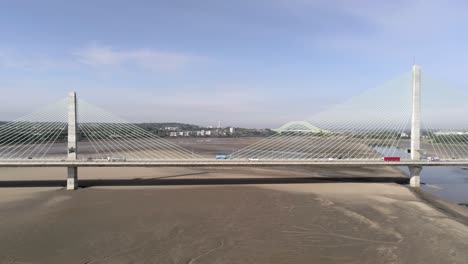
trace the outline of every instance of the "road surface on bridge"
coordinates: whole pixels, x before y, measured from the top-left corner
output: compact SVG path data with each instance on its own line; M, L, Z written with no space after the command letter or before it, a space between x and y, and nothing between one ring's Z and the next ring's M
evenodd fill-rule
M27 161L23 160L16 161L13 160L9 161L0 161L0 167L171 167L175 166L188 167L215 167L232 166L236 167L275 166L332 166L336 167L343 166L468 166L468 160L432 161L423 161L403 160L399 162L377 161L355 160L357 161L321 161L299 160L236 160L172 160L150 161L91 161L69 160L58 161L54 160Z

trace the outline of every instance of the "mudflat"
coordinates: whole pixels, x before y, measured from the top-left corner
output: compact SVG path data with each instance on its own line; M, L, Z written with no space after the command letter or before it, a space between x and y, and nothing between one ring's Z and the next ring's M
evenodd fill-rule
M183 184L183 180L247 178L350 177L354 175L396 177L402 176L394 169L344 168L339 171L325 168L303 169L212 169L169 168L143 169L80 169L80 177L85 180L150 179L168 180L181 179L182 183L175 185L158 184L126 186L111 183L91 186L74 191L68 191L52 183L65 178L64 169L3 169L0 173L3 186L0 191L0 263L387 263L465 263L468 258L468 228L420 199L404 186L393 183L357 183L345 182L281 183L221 184ZM8 180L37 182L40 187L6 187ZM44 185L38 180L50 180L50 186Z

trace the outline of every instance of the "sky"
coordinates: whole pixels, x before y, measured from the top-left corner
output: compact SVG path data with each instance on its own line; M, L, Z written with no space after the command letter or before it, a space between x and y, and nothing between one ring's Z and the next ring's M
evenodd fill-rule
M0 120L12 120L66 97L69 91L76 91L79 98L132 122L180 122L216 126L219 120L223 126L264 127L278 127L289 121L302 120L410 71L414 60L421 66L424 75L451 82L462 89L468 85L468 15L468 2L459 0L395 0L391 1L305 0L239 0L235 1L197 0L144 1L96 0L64 1L0 0Z

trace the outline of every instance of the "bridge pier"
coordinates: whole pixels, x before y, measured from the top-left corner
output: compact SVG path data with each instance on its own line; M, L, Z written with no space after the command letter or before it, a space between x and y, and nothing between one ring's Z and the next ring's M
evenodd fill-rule
M75 91L69 94L68 113L68 160L72 161L77 160L77 116L76 95ZM67 167L67 190L74 190L78 188L78 172L77 167Z
M410 176L410 187L420 187L420 176L422 169L422 167L420 166L409 166Z
M77 167L67 167L67 190L74 190L78 188L78 172Z

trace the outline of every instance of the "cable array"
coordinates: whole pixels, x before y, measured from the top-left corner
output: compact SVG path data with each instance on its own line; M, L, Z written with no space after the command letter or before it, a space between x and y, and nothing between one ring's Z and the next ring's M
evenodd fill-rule
M67 121L66 113L67 101L64 99L41 109L40 110L0 126L0 159L16 160L29 159L63 159L66 154L66 147L56 147L61 145L65 145Z
M408 156L400 145L405 144L409 145L409 139L405 139L408 133L411 115L411 77L407 74L375 89L370 90L345 102L327 111L318 114L305 121L293 124L287 129L283 126L281 132L233 153L229 158L236 159L274 159L315 160L378 160L385 156L399 155L404 158ZM305 130L309 126L310 131Z
M266 159L333 160L337 159L350 160L378 160L386 156L397 156L403 159L410 159L411 113L411 75L405 75L384 85L368 91L328 110L318 114L306 121L289 123L278 129L278 133L233 153L230 159ZM420 153L421 159L438 160L453 160L468 159L468 120L464 116L468 111L466 101L467 95L449 85L435 81L430 78L423 78L421 92L421 146Z
M79 99L78 104L77 138L78 142L78 158L90 160L151 160L204 159L199 155L191 152L142 128L130 123ZM0 160L24 160L35 159L62 160L67 157L68 117L67 109L68 105L67 98L43 108L36 112L0 126Z
M388 156L397 156L403 159L410 159L411 115L412 91L410 74L406 74L383 85L367 91L327 110L303 121L287 123L278 129L276 134L230 154L229 159L296 160L378 160ZM82 100L78 100L78 119L77 124L78 158L89 160L136 160L140 161L205 159L201 156L189 151L138 126L128 122ZM468 119L464 116L467 112L466 95L450 85L424 77L422 81L421 94L421 146L420 153L421 159L438 160L468 160ZM67 157L67 98L18 119L0 126L0 160L50 159L59 160Z
M78 112L79 116L78 127L80 131L80 139L78 142L78 154L81 159L105 159L128 160L167 160L190 159L203 159L203 157L187 150L144 129L115 116L108 112L102 109L92 105L82 100L78 100Z
M468 111L468 107L466 103L466 94L450 85L430 78L425 79L425 93L422 99L422 125L423 129L421 142L422 154L427 157L436 157L442 160L453 160L468 159L468 119L465 118Z

